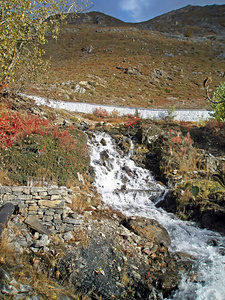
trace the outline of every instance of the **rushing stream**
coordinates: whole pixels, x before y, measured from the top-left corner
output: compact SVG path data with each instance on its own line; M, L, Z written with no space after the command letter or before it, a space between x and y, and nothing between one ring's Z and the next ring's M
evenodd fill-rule
M171 298L182 300L186 299L195 300L221 300L225 299L225 238L219 234L208 230L204 230L200 229L192 223L179 220L172 214L168 213L162 209L156 208L155 204L162 199L167 191L167 188L156 182L149 171L136 166L130 158L116 148L116 143L107 133L95 133L95 137L89 142L91 150L91 164L95 170L96 178L95 185L99 193L101 193L103 201L110 206L120 211L127 216L132 216L136 215L156 220L166 228L171 238L171 243L170 250L176 252L183 252L196 258L196 263L194 267L193 274L197 274L195 280L191 280L184 274L179 289ZM104 143L100 141L104 138Z

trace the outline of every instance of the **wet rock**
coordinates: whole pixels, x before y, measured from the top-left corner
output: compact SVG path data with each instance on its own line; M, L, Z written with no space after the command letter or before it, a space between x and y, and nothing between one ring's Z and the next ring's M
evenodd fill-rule
M103 146L107 146L105 145L107 144L105 139L103 138L102 137L101 141L100 141Z
M109 157L109 155L107 151L108 150L104 150L100 153L100 157L103 162L103 165L109 170L111 170L113 167L112 163Z
M82 120L78 126L78 129L84 131L88 130L90 126L87 122L83 121Z
M156 220L152 219L148 219L140 217L133 217L135 218L128 219L125 224L125 226L129 228L137 234L145 238L149 241L153 241L158 244L163 244L167 247L171 242L169 235L165 228L161 225Z
M118 135L116 136L115 137L115 138L119 147L123 152L127 154L128 153L129 153L131 145L131 142L130 138L127 137L122 135Z

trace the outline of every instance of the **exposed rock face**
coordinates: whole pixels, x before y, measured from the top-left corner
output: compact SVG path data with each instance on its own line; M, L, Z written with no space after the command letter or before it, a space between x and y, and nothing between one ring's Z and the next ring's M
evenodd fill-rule
M182 259L168 250L170 239L166 230L156 221L138 217L127 219L103 204L91 205L88 210L81 216L74 212L67 214L66 204L69 204L71 190L63 188L31 187L1 187L1 202L13 201L18 208L3 232L9 248L12 248L19 261L21 256L24 252L34 257L30 264L37 262L35 256L40 252L40 259L38 259L38 272L48 272L52 278L61 278L62 289L65 284L71 284L74 289L74 294L80 294L90 296L90 298L101 297L105 299L120 299L124 297L128 299L150 299L154 297L166 297L177 288L180 281L180 271L187 269ZM24 286L15 280L5 280L5 270L2 268L3 280L0 271L0 296L6 294L10 296L14 295L19 298L22 293L28 297L36 297L32 286ZM101 156L108 166L107 153L103 152ZM46 265L45 255L54 263ZM58 208L58 201L63 201L65 206ZM22 273L24 265L20 265ZM57 231L55 225L60 226ZM55 208L51 203L57 204ZM13 278L13 273L8 276ZM26 287L28 292L23 292Z
M29 230L20 215L13 216L4 232L9 242L9 248L13 247L19 261L24 249L32 258L34 255L33 263L38 262L37 269L41 272L48 272L51 277L58 278L62 288L70 284L74 290L74 295L80 294L88 296L93 299L97 296L106 299L147 299L153 299L154 295L161 299L168 296L172 291L176 289L180 281L180 271L185 270L192 262L185 258L181 260L181 255L178 256L169 252L168 248L170 241L167 231L156 221L138 217L126 219L102 204L87 213L82 225L74 227L74 231L58 234L55 237ZM22 286L19 282L11 280L13 274L6 274L6 270L0 269L0 297L4 294L19 296L23 292ZM32 297L34 293L32 286L27 286L28 290L25 295ZM46 265L45 256L54 264ZM22 273L24 265L19 265ZM41 255L37 255L39 250Z
M150 299L155 294L166 296L177 287L180 279L179 272L180 268L174 255L169 252L167 247L170 242L168 234L155 220L149 220L142 218L136 218L125 221L101 218L101 220L89 221L89 225L86 232L89 237L88 245L79 247L78 249L71 247L59 264L59 271L63 279L67 278L77 292L88 294L92 297L95 295L104 299L120 299L124 297L127 299ZM131 227L131 231L127 228L123 226Z
M216 34L224 37L224 17L225 5L208 5L203 7L197 6L188 5L188 6L170 12L157 17L151 20L138 24L142 28L146 28L159 31L170 34L182 34L187 37L200 36L213 36ZM192 35L188 34L190 30L191 34Z

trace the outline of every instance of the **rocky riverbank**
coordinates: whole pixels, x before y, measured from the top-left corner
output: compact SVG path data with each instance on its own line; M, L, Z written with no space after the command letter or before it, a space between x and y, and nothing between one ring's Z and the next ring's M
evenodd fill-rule
M170 239L168 233L157 221L136 217L127 219L117 212L113 211L105 205L101 203L95 206L90 205L87 211L81 216L77 215L77 219L81 220L80 226L76 226L65 233L59 233L41 232L38 227L30 226L25 220L21 212L14 213L3 233L1 245L5 245L1 250L1 278L0 295L5 299L47 299L45 294L33 282L32 274L28 275L28 266L24 263L29 259L29 272L40 274L46 274L56 285L48 290L49 299L75 299L73 295L80 295L80 299L97 299L101 297L105 299L143 299L157 295L162 300L178 287L180 280L180 271L187 270L191 263L191 259L181 254L174 254L169 251ZM86 195L90 202L95 202L90 200L90 195ZM9 260L13 252L13 258ZM45 225L46 231L49 226Z

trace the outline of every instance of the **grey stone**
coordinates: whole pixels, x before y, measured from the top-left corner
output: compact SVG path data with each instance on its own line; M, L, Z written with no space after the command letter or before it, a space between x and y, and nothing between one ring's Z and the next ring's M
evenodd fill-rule
M54 200L50 201L46 200L40 200L38 203L41 208L43 207L44 208L48 207L51 208L63 207L65 204L65 202L61 200Z
M19 200L22 201L20 200L31 201L32 199L32 195L21 194L23 195L19 195Z
M78 226L82 224L82 220L75 219L67 217L67 218L64 219L64 222L70 224L77 225Z
M9 273L2 268L0 268L0 280L10 280L11 277Z
M25 247L27 246L27 241L25 237L21 236L17 237L15 240L20 246Z
M61 232L67 232L73 230L74 230L74 225L70 224L62 224L61 228Z
M49 195L59 195L63 192L58 189L50 189L48 192Z
M29 285L24 284L20 284L19 287L20 292L23 293L30 293L28 292L32 291L33 288Z
M3 285L2 289L1 287L1 291L3 294L10 295L14 295L18 294L18 291L14 286L10 285Z
M47 196L48 195L47 191L41 191L43 192L39 192L39 196Z
M11 194L7 194L3 195L3 201L6 201L4 202L8 201L12 201L16 200L16 196Z
M61 199L61 195L51 195L50 200L52 201L53 200L57 200Z
M54 220L54 224L57 225L62 224L62 220Z
M31 193L31 191L29 187L25 187L23 191L24 194L28 194L27 195Z
M54 214L55 213L51 210L46 210L44 214L44 215L49 216L53 216Z
M31 190L32 195L33 193L37 193L47 191L47 188L45 187L32 187Z
M35 203L31 203L33 204L28 206L28 211L33 211L37 212L38 208L37 204Z
M46 247L48 244L49 246L50 241L47 235L43 235L40 240L37 240L35 244L36 249L37 248Z
M67 241L72 240L74 237L73 233L70 231L69 231L65 233L63 237L64 240Z
M40 236L39 232L35 232L34 237L35 240L37 240Z
M57 220L61 220L62 218L61 214L55 214L54 217L54 221Z
M0 188L0 192L3 194L7 193L11 193L12 192L12 188L8 186L3 186L1 187Z
M42 218L43 222L51 222L53 220L53 216L43 216L43 220Z
M16 186L12 187L12 192L15 193L23 193L24 189L24 187L22 186Z
M70 197L67 196L63 198L66 203L68 204L72 204L72 201Z
M51 233L51 231L44 226L37 218L30 216L26 218L25 223L27 224L33 229L39 232L40 233L50 235Z

